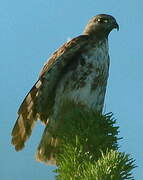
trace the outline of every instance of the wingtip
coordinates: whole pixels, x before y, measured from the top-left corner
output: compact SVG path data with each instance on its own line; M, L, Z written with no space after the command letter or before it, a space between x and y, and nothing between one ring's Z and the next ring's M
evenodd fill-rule
M23 141L17 136L13 136L11 142L12 145L14 146L16 151L21 151L24 147L25 146L24 141Z

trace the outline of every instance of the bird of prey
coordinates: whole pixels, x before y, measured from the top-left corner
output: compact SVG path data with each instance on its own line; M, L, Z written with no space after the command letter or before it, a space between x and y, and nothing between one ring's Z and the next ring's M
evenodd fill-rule
M73 101L73 102L81 104L88 108L94 109L96 111L102 112L104 101L106 89L109 70L108 38L109 33L115 28L120 29L114 17L110 15L104 14L100 14L93 17L89 22L85 28L83 34L67 42L62 46L52 55L44 66L37 81L25 98L20 107L18 111L18 118L16 122L12 131L12 143L17 151L21 150L24 146L25 143L30 136L35 123L37 120L41 120L44 123L46 127L37 151L37 160L45 162L48 164L54 164L56 163L54 155L55 149L58 145L57 138L52 135L51 131L49 131L50 127L53 131L58 131L58 125L63 122L58 122L55 120L59 113L60 108L65 100Z

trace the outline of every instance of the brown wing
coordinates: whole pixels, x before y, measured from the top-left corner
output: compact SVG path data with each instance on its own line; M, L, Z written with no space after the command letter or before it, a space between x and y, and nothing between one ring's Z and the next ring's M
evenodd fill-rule
M25 98L20 107L18 113L18 118L12 131L12 143L17 151L22 149L24 146L25 141L30 137L33 127L37 119L39 119L46 124L47 120L47 119L52 111L52 107L54 103L55 91L56 85L60 79L62 75L63 69L69 64L76 54L78 54L81 50L88 42L88 36L84 35L77 37L66 43L53 54L53 55L44 66L42 71L41 72L39 79L32 88L28 94Z

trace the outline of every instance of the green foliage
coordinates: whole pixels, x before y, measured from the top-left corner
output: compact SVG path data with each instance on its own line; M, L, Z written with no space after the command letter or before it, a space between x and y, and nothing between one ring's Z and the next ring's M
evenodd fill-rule
M130 172L135 166L133 165L134 161L132 158L130 160L129 155L126 155L123 153L111 150L108 153L108 150L105 154L103 153L102 152L102 157L96 162L86 162L86 165L83 172L82 176L81 176L77 179L96 180L118 180L133 179Z
M117 136L119 127L115 126L116 121L113 117L112 113L110 113L103 115L99 112L95 112L86 108L86 109L82 106L73 104L73 103L64 104L64 105L61 111L61 114L58 118L62 119L63 125L57 135L60 140L60 150L58 155L57 153L57 161L58 169L55 171L58 172L57 180L103 180L118 180L133 179L130 172L134 167L133 160L128 157L130 156L123 153L117 152L118 148L117 141L119 139Z

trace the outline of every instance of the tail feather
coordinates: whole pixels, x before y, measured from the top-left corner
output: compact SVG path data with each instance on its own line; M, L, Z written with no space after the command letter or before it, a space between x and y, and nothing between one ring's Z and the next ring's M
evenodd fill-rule
M59 150L58 145L59 145L59 141L57 137L53 137L51 133L49 132L47 127L46 127L44 132L40 143L37 150L36 156L36 160L39 161L45 162L48 165L56 165L56 161L55 157Z
M17 120L12 131L12 144L14 145L16 150L18 151L24 148L24 145L26 141L30 136L32 132L32 130L37 119L36 117L35 106L36 99L38 95L38 91L41 84L40 79L33 87L25 98L19 109L18 113L19 115Z

